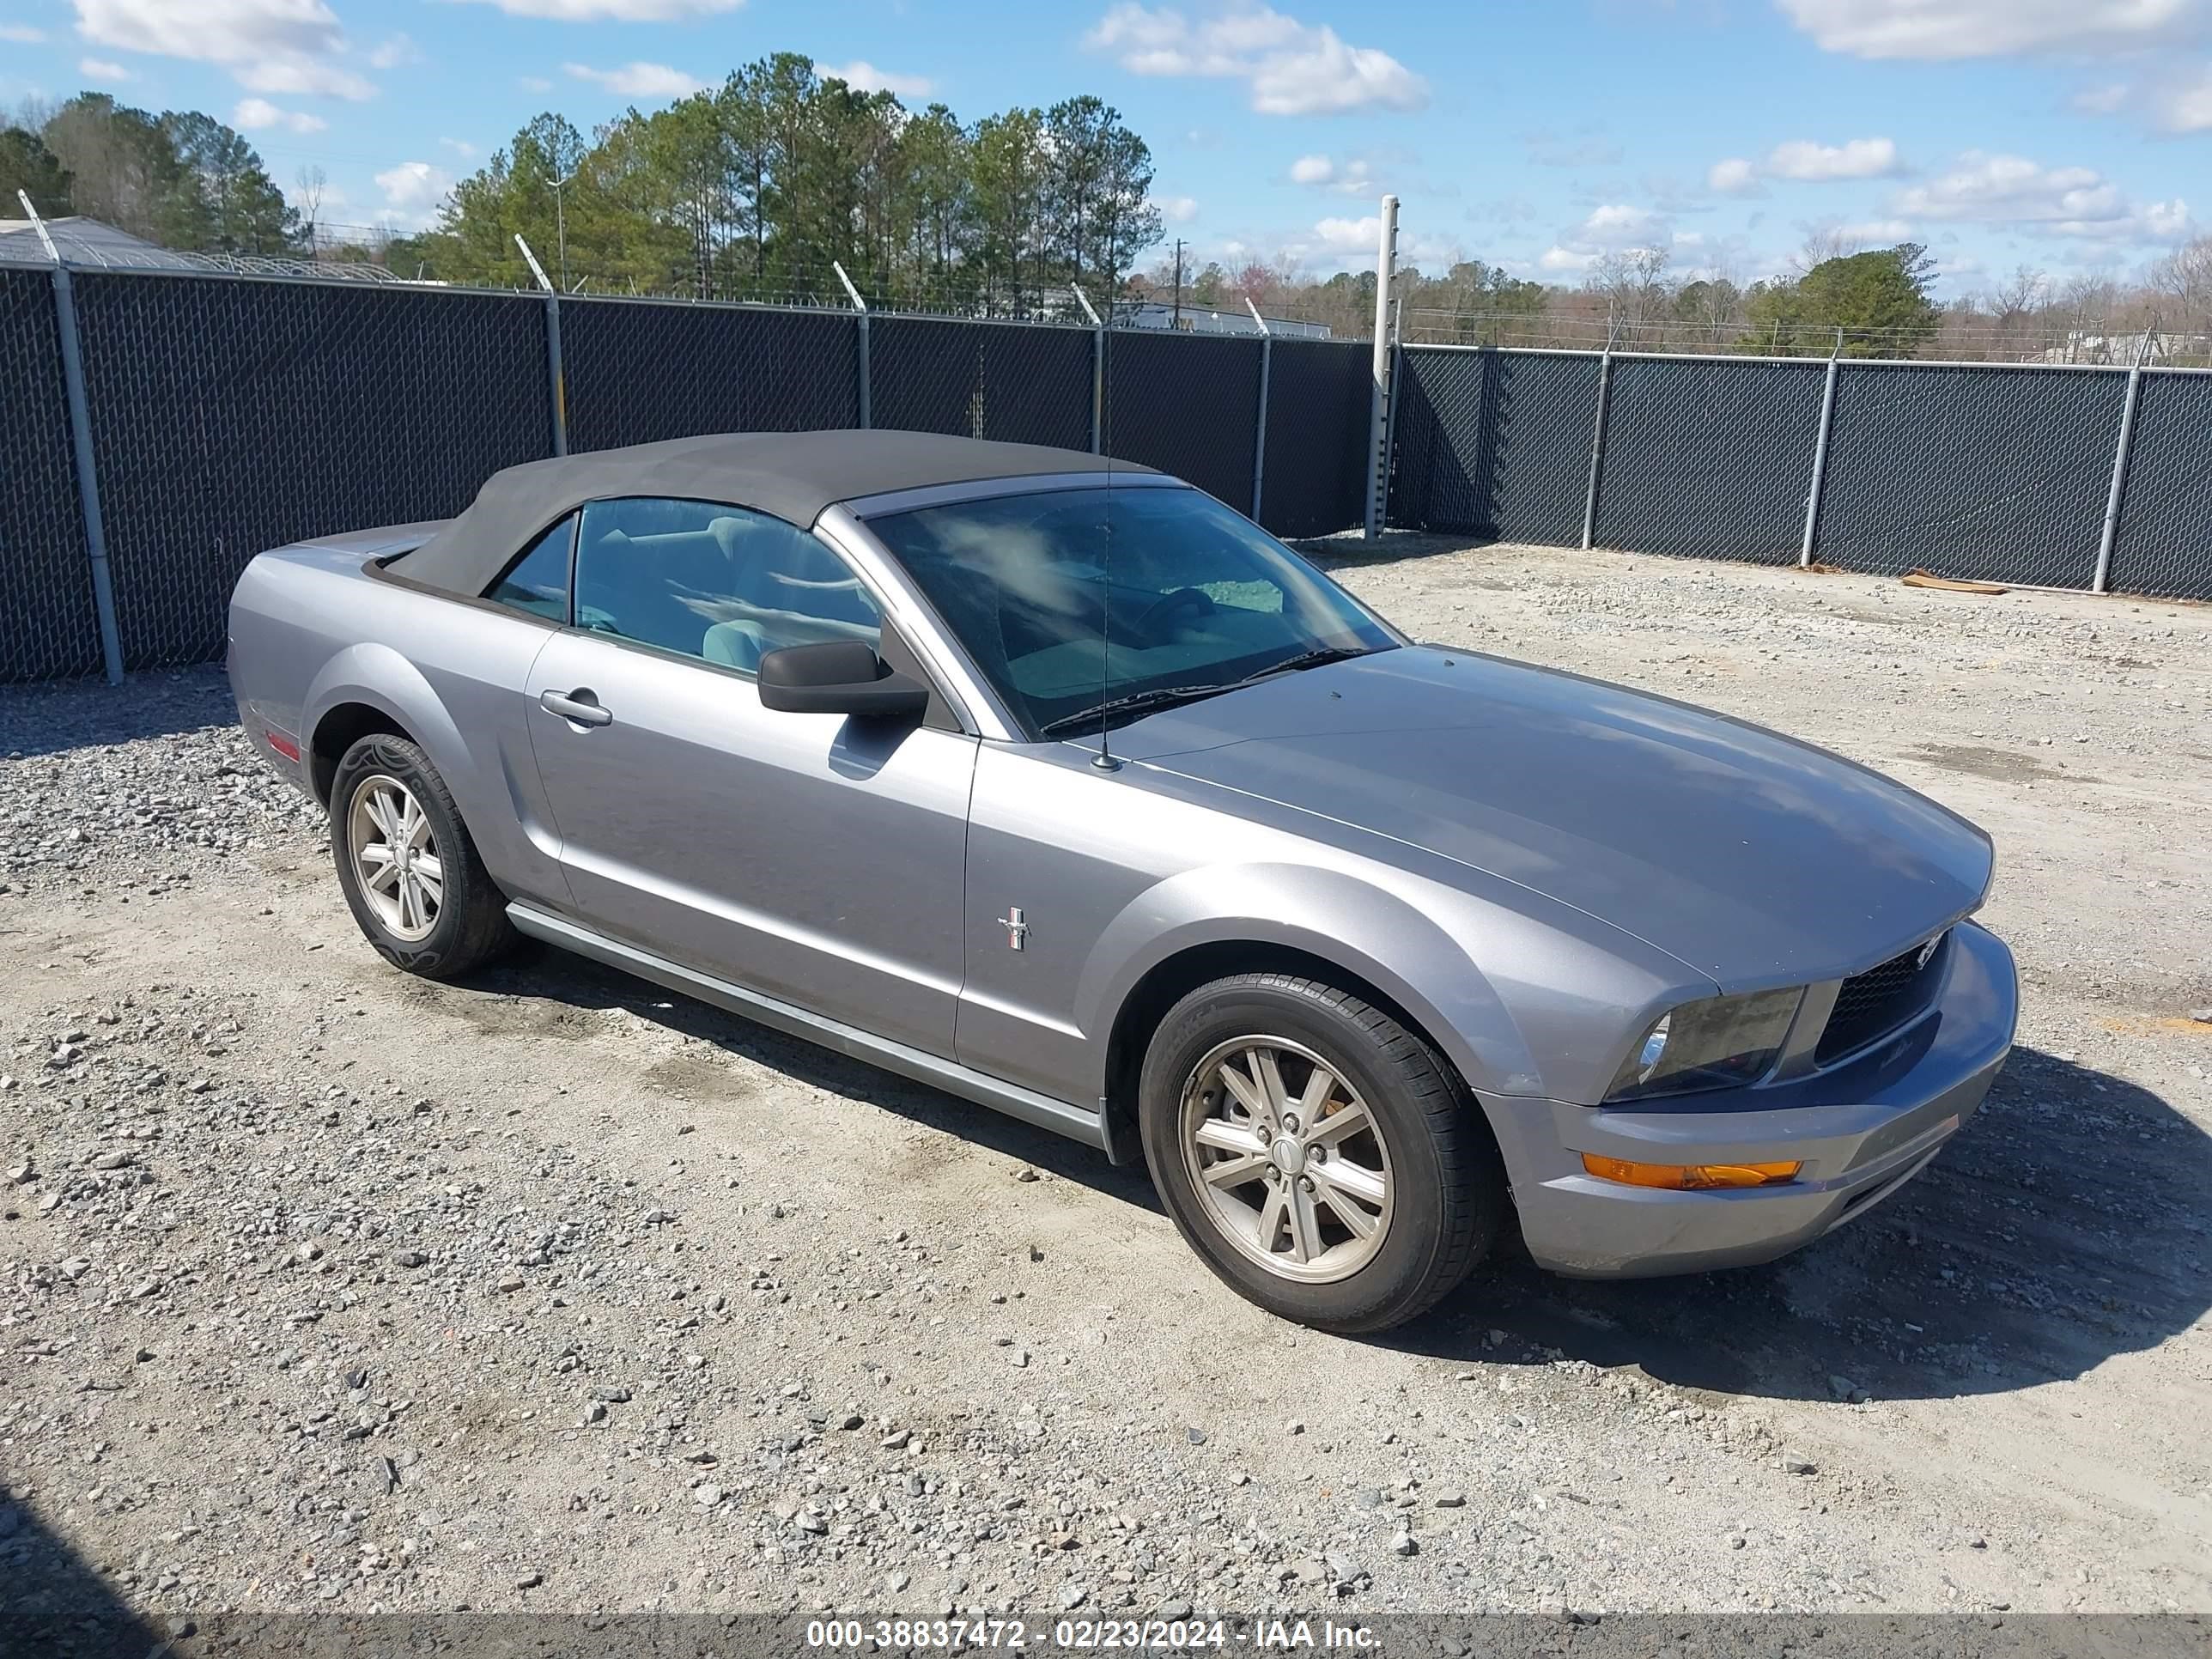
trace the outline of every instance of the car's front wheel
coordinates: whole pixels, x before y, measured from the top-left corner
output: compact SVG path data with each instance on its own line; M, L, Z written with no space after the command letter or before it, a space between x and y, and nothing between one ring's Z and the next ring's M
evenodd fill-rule
M465 974L507 949L515 937L505 913L505 902L482 862L441 775L417 744L393 735L375 732L356 742L341 758L335 773L330 805L333 854L348 903L368 942L392 965L431 979L448 979Z
M1502 1170L1478 1109L1446 1062L1419 1036L1361 999L1310 979L1257 973L1214 981L1185 996L1162 1021L1149 1047L1140 1079L1140 1133L1156 1188L1178 1229L1216 1273L1253 1302L1294 1322L1347 1334L1382 1330L1423 1313L1457 1285L1487 1250L1506 1204Z

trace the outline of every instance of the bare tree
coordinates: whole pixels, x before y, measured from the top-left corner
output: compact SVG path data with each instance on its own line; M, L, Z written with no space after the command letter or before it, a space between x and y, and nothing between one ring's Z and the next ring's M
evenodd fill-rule
M1616 327L1632 337L1649 332L1650 338L1638 343L1657 345L1661 333L1650 326L1663 320L1670 310L1674 291L1667 274L1671 255L1665 247L1628 248L1602 255L1590 266L1585 285L1591 293L1605 297Z
M2150 286L2161 295L2177 303L2181 325L2192 331L2212 331L2212 234L2197 237L2154 267L2150 274Z
M313 257L317 246L320 205L327 189L326 171L319 164L302 165L296 173L294 202L301 218L302 236L309 256Z
M1800 279L1820 265L1834 259L1851 257L1864 250L1862 240L1847 234L1839 227L1818 227L1808 232L1800 248L1790 258L1786 273L1793 280Z

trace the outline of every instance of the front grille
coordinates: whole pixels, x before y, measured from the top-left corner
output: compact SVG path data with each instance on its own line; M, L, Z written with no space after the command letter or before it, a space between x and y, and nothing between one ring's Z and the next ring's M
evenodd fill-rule
M1815 1052L1815 1063L1823 1065L1857 1049L1901 1026L1926 1006L1944 957L1948 934L1940 936L1923 963L1923 943L1873 969L1844 981Z

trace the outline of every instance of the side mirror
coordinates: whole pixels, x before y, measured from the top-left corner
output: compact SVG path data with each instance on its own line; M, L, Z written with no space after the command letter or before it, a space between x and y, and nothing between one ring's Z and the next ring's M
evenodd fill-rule
M927 711L928 694L926 688L913 679L889 669L868 644L860 641L834 641L780 648L763 654L757 667L758 692L763 707L774 711L802 714L832 714L872 719L918 719Z

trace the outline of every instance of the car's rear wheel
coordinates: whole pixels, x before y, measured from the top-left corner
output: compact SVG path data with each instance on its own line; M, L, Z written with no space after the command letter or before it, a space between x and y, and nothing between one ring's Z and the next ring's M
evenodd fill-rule
M1457 1285L1487 1250L1506 1205L1501 1167L1478 1109L1449 1066L1419 1036L1362 1000L1310 979L1258 973L1218 981L1186 995L1164 1018L1149 1047L1140 1079L1139 1129L1157 1190L1181 1232L1217 1274L1258 1305L1298 1322L1347 1334L1382 1330L1423 1313Z
M396 736L375 732L356 742L337 767L330 803L333 853L346 900L366 938L388 962L407 971L436 980L465 975L507 949L515 938L501 895L486 871L441 776L418 745Z

